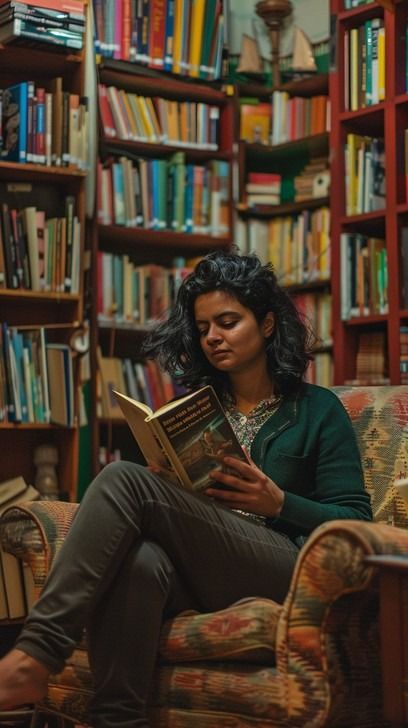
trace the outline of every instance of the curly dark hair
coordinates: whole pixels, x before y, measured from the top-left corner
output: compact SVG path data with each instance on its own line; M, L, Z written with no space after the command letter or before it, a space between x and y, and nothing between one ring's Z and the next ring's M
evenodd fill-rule
M219 371L209 363L201 348L199 334L195 321L194 306L197 296L216 290L222 290L235 298L239 303L252 311L258 323L262 322L269 311L274 313L274 330L265 343L269 371L277 394L288 395L297 391L300 386L309 362L312 358L313 334L301 317L286 291L279 286L271 264L263 265L256 255L240 255L233 252L216 252L206 255L183 281L179 289L176 302L167 320L157 325L146 338L143 347L143 354L148 358L156 358L162 367L190 390L210 383L219 394L229 390L229 379L227 374Z

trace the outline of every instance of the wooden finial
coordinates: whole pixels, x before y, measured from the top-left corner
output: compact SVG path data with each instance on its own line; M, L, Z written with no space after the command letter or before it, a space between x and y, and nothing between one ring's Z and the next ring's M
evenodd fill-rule
M272 71L273 85L276 89L280 84L280 29L282 22L292 11L292 4L290 0L260 0L256 5L256 13L265 23L269 32L272 50Z

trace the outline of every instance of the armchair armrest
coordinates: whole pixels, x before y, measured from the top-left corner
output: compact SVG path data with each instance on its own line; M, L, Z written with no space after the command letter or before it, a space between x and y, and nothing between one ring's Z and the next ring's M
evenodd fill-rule
M290 724L296 725L305 708L298 696L308 696L306 702L315 715L313 725L356 725L356 705L366 718L372 716L365 724L380 726L381 706L381 679L378 630L378 588L377 569L365 562L365 557L372 554L408 554L408 531L383 524L339 520L326 523L316 529L301 551L292 580L290 590L283 607L278 624L276 650L278 672L285 684L286 702Z
M40 593L52 563L69 529L78 508L78 504L56 501L33 501L11 506L4 511L0 519L0 541L4 550L11 553L29 565L33 573L36 595Z

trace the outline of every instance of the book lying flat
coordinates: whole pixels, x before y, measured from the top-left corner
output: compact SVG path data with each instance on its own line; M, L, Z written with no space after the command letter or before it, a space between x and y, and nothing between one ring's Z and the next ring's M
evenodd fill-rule
M154 412L146 405L114 390L115 395L132 432L148 464L157 464L165 470L167 476L187 489L199 491L209 487L224 487L209 477L209 473L215 469L224 469L221 461L225 454L245 461L247 458L228 420L221 404L213 388L208 385L199 390L164 405Z

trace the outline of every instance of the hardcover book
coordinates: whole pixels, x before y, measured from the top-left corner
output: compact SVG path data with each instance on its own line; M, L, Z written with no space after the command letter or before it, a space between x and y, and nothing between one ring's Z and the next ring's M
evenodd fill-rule
M25 81L11 86L3 90L2 99L2 136L3 140L2 153L2 160L9 161L25 163L27 150L27 127L28 105L28 82Z
M208 385L161 407L154 412L150 407L114 390L115 395L131 430L148 464L157 464L164 470L169 478L189 490L200 491L210 487L217 487L217 481L212 480L209 474L213 469L225 469L221 461L225 455L232 456L245 461L246 456L228 420L221 404L213 388Z

